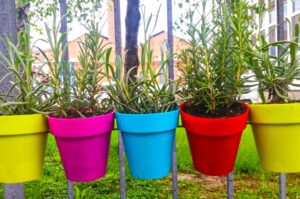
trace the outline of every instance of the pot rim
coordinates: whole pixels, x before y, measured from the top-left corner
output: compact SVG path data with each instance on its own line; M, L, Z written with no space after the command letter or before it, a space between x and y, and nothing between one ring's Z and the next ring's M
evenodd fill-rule
M174 110L169 111L165 112L151 113L121 113L116 111L115 114L117 114L121 116L131 115L134 116L141 116L145 115L150 116L155 116L162 115L168 113L176 112L179 111L179 107L175 107L177 108Z
M46 117L49 119L57 121L70 121L70 120L74 121L78 120L78 122L84 120L93 119L100 118L104 116L111 115L109 114L113 114L116 112L113 110L110 111L104 114L90 117L80 118L61 118L53 117L49 115Z
M237 102L241 103L245 108L246 106L246 111L238 115L227 117L222 117L214 118L204 117L192 115L184 111L183 112L183 107L188 103L186 102L182 103L180 106L180 110L181 114L185 114L192 118L206 120L212 120L216 121L219 120L234 119L238 118L244 115L244 114L248 114L250 110L250 106L246 103L245 102L237 101Z
M10 115L0 116L0 124L1 122L0 129L0 136L17 136L22 135L41 134L48 133L47 117L43 114L28 114L26 115Z
M249 120L251 124L300 124L300 119L299 115L300 107L300 103L286 103L282 104L251 104L249 105L251 109L249 116Z

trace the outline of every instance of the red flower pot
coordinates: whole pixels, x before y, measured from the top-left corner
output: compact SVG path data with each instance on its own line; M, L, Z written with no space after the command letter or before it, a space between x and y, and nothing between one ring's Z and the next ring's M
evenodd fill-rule
M223 118L204 118L190 115L182 110L186 103L183 103L180 107L180 109L183 125L186 129L193 161L195 169L203 174L215 176L221 176L230 173L233 169L239 145L243 130L246 128L249 110L250 110L247 104L242 103L247 109L245 113L233 117Z

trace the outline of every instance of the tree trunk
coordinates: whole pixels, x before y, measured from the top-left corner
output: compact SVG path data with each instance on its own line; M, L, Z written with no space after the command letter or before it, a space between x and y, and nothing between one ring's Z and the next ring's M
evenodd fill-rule
M0 0L0 11L1 9L0 18L0 38L4 38L6 34L8 36L12 38L15 43L17 41L16 30L16 8L15 1L9 0ZM6 81L1 83L0 89L0 93L3 93L7 91L11 86L9 83L9 79L6 79ZM4 43L0 40L0 50L3 54L7 55L7 50L5 47ZM0 80L7 73L5 69L1 66L0 67ZM0 57L0 61L3 62L3 61Z
M131 80L134 80L137 73L137 66L139 65L138 50L138 33L141 16L139 9L139 6L140 0L127 0L127 9L125 23L126 27L126 31L125 52L125 70L126 74L133 66L134 68L135 66L136 68L131 71L130 76Z

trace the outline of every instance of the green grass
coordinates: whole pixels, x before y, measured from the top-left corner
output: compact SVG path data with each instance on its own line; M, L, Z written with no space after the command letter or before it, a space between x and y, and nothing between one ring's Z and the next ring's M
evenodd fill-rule
M278 175L266 172L260 166L250 126L245 131L242 138L235 167L235 197L239 199L270 198L278 198ZM179 198L226 198L226 177L210 177L202 175L193 170L192 162L186 137L185 131L182 127L177 130L177 147L179 180ZM48 198L54 199L67 198L67 185L60 159L55 142L52 136L49 136L45 160L44 171L44 176L38 181L26 183L25 192L26 198L31 199ZM82 196L81 198L92 199L119 198L119 172L117 132L114 131L112 137L108 169L107 175L103 178L94 182L84 183L76 183L76 188ZM128 168L126 168L127 198L171 198L172 191L171 176L161 180L142 181L131 178ZM294 174L289 174L287 181L287 190L289 198L293 198L300 197L300 175ZM1 188L0 196L4 196Z

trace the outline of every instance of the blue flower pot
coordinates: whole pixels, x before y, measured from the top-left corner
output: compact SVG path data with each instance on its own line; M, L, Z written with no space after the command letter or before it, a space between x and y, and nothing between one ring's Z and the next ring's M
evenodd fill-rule
M126 154L130 170L132 176L139 179L159 179L168 175L170 171L172 159L172 152L175 134L175 130L178 124L179 109L172 111L163 113L145 114L128 114L116 113L117 123L122 135Z

